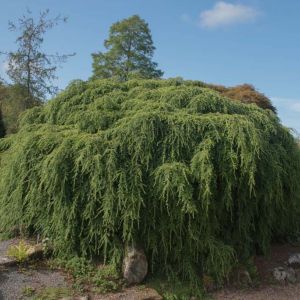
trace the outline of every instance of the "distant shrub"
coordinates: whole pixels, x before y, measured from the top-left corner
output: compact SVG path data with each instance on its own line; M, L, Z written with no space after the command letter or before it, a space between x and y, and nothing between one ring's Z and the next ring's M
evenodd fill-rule
M0 140L0 164L1 168L0 189L0 228L8 228L21 223L53 241L56 252L60 254L77 254L84 257L98 256L105 261L119 261L125 244L135 242L144 247L152 272L171 273L190 281L199 282L197 275L204 274L221 281L231 269L237 256L247 257L256 251L266 251L272 239L289 235L299 229L300 154L293 137L272 111L234 101L206 87L202 82L174 80L133 80L121 83L110 80L103 80L88 82L76 81L46 105L28 111L22 118L20 131L16 135Z
M1 138L1 128L5 128L5 134L12 134L18 132L19 122L19 118L22 113L27 109L37 105L42 104L38 101L31 100L30 102L26 101L26 106L25 104L26 95L24 87L17 85L7 85L0 82L0 136ZM1 117L2 113L2 119Z
M213 85L206 85L210 88L217 91L222 94L222 95L231 99L239 101L246 104L250 104L253 103L260 107L264 109L269 109L275 113L276 113L276 109L273 105L270 99L269 99L263 94L257 91L252 85L248 84L244 84L233 87L231 87L227 88L223 86Z
M260 92L256 91L254 87L248 84L238 86L234 87L228 89L222 93L223 95L232 99L240 101L247 104L253 103L264 109L269 109L273 111L274 112L276 112L276 110L269 99L264 95Z

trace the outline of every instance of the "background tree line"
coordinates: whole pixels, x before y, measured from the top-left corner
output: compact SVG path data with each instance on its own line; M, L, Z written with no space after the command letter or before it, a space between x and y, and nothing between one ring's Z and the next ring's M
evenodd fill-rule
M53 83L57 79L56 72L58 66L74 54L48 54L42 50L45 33L52 28L67 21L66 17L57 16L53 18L49 18L49 10L40 13L38 19L34 19L30 10L14 23L9 21L9 31L20 32L16 40L17 51L0 52L6 58L7 66L6 71L9 83L0 80L0 137L18 131L18 118L23 111L37 105L41 105L49 97L58 93L58 87ZM105 52L92 53L92 75L90 80L94 80L106 78L113 78L120 81L124 81L135 78L145 79L160 78L164 75L158 67L157 63L152 60L155 50L149 25L136 14L126 19L114 23L110 28L108 37L104 42ZM215 85L207 84L207 87L215 90L229 98L246 103L254 103L263 108L276 112L275 108L267 97L255 90L253 86L247 84L231 88Z
M26 14L20 17L17 22L9 22L9 30L18 33L15 43L18 48L14 51L1 51L0 54L5 57L7 67L6 74L9 79L8 83L3 80L0 83L0 108L2 119L0 122L0 135L5 133L9 134L17 132L19 115L25 110L34 106L42 104L48 97L57 93L58 89L54 82L57 78L56 73L57 67L62 63L66 61L68 57L75 54L49 54L43 51L44 36L47 31L63 22L66 22L66 18L59 16L52 18L49 17L49 10L41 12L36 21L29 10Z
M36 105L41 105L48 97L56 94L58 90L54 83L56 76L56 70L58 65L66 61L68 57L75 54L59 55L60 54L50 55L41 50L44 40L44 36L47 31L62 22L66 22L66 18L59 16L53 18L49 18L49 10L42 12L37 20L34 19L30 11L19 19L17 23L9 22L9 30L16 31L20 33L16 40L17 50L8 52L0 52L0 53L6 57L7 67L6 73L10 81L9 85L3 81L0 82L0 137L6 134L16 133L18 126L17 121L19 116L23 111ZM157 63L152 61L155 48L153 44L151 33L148 24L138 16L134 16L114 24L110 28L109 38L105 41L104 45L107 50L106 53L99 52L92 54L93 60L93 74L91 79L107 78L111 77L122 81L131 78L160 78L164 73L157 68Z

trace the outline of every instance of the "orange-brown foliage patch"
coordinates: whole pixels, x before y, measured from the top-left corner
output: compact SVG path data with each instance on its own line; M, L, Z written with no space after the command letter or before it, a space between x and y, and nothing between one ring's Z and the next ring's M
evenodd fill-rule
M249 84L244 84L233 87L228 87L228 88L221 85L207 84L206 86L209 88L214 90L231 99L240 101L243 103L249 104L254 103L260 107L264 109L269 109L275 113L276 113L276 109L272 104L271 100L264 95L264 94L257 91L254 86L253 86Z

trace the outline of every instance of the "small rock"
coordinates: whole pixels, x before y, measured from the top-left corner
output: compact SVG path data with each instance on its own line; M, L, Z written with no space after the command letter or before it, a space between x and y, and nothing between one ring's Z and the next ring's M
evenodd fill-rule
M148 271L148 262L143 250L136 247L128 247L126 251L126 254L123 263L123 276L126 280L128 284L137 284L142 282L146 276Z
M43 253L44 253L43 249L43 245L41 244L35 244L37 245L30 246L27 251L28 257L28 259L32 260L36 259L40 259L43 258Z
M246 270L240 270L238 273L238 283L241 285L248 286L252 284L252 280L250 275L248 271Z
M287 272L287 281L291 283L295 283L297 280L297 276L295 270L293 268L289 268Z
M296 254L291 255L288 260L288 265L295 268L300 268L300 253L296 253Z
M0 256L0 267L3 266L1 267L6 267L14 265L16 263L15 259L5 256Z
M31 247L27 250L28 258L30 259L34 259L41 258L43 255L43 245L41 244L35 244L37 245L29 246Z
M278 267L273 269L273 274L274 278L278 281L284 282L284 281L292 283L295 283L296 281L296 274L294 270L295 269L290 268L286 268L286 269L282 267Z
M274 278L278 281L282 281L286 280L287 275L284 269L285 268L279 267L278 268L274 268L273 270L273 274Z

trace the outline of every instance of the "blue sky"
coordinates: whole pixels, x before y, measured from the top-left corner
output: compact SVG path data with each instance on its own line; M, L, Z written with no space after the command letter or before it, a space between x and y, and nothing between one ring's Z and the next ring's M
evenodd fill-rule
M104 50L103 41L107 36L110 25L114 22L137 13L148 22L151 29L156 50L154 59L165 73L164 77L180 76L186 79L195 79L230 86L249 82L270 98L278 109L281 120L286 125L300 131L300 1L296 0L277 1L273 0L226 0L222 1L204 0L89 0L2 0L0 14L0 50L13 50L15 35L7 30L8 20L15 20L29 7L34 14L49 7L52 17L59 13L69 17L68 23L51 30L47 35L44 47L47 52L76 53L58 72L59 79L58 84L63 89L71 79L87 79L91 74L91 53ZM5 64L2 57L0 64L0 71L3 75Z

